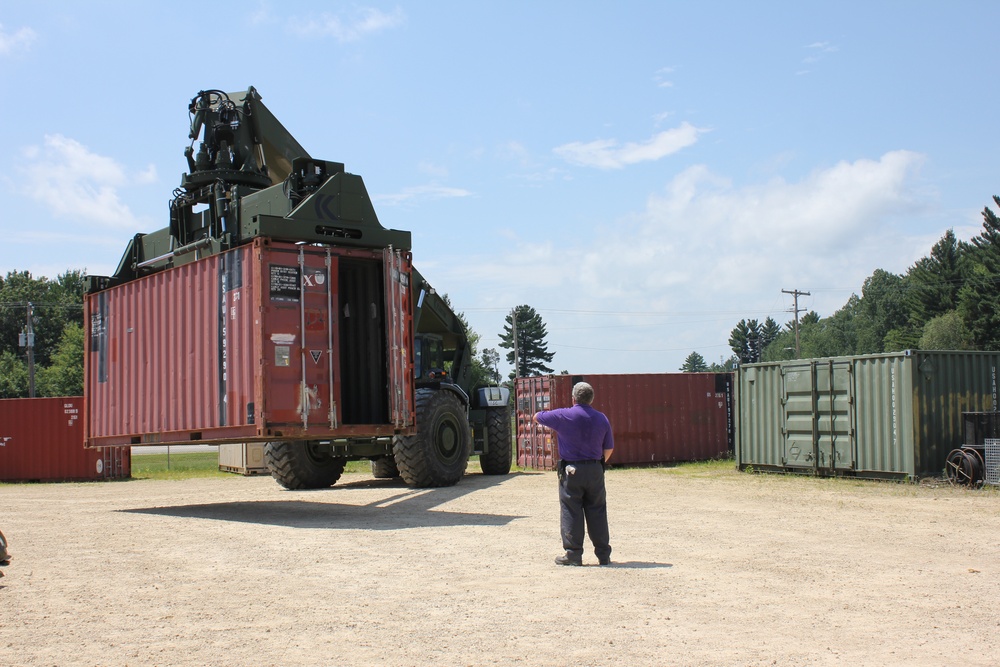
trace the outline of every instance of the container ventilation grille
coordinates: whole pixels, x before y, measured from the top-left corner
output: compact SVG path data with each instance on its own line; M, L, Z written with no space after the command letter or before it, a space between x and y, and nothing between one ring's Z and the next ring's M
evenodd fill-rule
M985 482L994 485L1000 485L1000 439L984 438L985 450Z

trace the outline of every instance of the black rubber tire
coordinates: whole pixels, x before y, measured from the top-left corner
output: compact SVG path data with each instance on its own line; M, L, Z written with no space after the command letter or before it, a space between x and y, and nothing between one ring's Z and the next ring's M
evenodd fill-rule
M416 396L417 432L414 436L398 437L394 440L394 456L400 475L408 485L420 488L450 486L455 485L465 473L471 447L471 434L467 414L459 398L449 390L417 389Z
M485 426L488 450L480 455L480 463L483 473L487 475L505 475L509 473L512 465L512 445L510 415L507 407L501 408L487 408Z
M393 456L385 456L371 460L371 468L373 477L380 479L385 479L396 478L400 476L399 471Z
M342 476L347 460L342 457L334 457L326 446L307 441L280 441L266 443L264 451L264 459L273 478L283 487L290 490L314 489L330 487Z

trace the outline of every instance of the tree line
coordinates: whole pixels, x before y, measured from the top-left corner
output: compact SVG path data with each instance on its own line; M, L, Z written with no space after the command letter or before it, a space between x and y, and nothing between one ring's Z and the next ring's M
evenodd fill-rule
M46 278L33 278L29 271L13 271L0 278L0 398L14 398L27 397L33 380L36 396L62 396L83 394L84 331L82 317L83 272L67 271L53 280ZM26 357L29 325L29 303L31 312L30 327L33 336L33 373Z
M799 358L805 358L899 352L907 349L1000 351L1000 219L990 207L984 207L982 230L968 242L958 241L953 230L948 230L926 255L899 275L879 268L864 281L860 296L853 294L843 306L829 317L822 318L814 311L808 312L799 322ZM728 342L732 350L728 365L796 359L794 320L780 327L771 317L762 323L752 319L742 319L732 331ZM692 352L681 367L682 371L724 370L708 366L698 352ZM993 196L994 203L1000 209L1000 197Z

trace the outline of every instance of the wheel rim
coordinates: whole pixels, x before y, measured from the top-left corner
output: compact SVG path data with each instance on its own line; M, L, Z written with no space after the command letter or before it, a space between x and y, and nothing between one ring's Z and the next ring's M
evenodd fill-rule
M458 459L461 454L461 445L462 439L458 424L455 420L448 418L443 418L439 424L435 432L435 446L439 455L442 460L450 462Z
M307 443L305 450L308 457L311 461L317 464L322 464L329 460L331 457L328 447L311 441Z

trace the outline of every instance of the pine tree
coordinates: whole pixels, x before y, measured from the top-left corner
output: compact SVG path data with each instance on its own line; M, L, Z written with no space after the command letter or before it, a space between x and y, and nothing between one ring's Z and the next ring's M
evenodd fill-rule
M862 296L858 305L857 352L863 354L901 351L915 346L919 337L919 329L911 325L905 298L907 279L896 274L877 268L870 277L865 280L862 289Z
M741 364L760 362L765 348L778 338L781 331L780 327L772 318L768 317L763 324L754 319L748 320L744 319L740 321L731 333L729 341L731 348Z
M958 300L958 311L972 338L975 349L986 350L1000 350L1000 290L998 290L998 277L1000 277L1000 218L987 206L983 212L983 231L971 240L972 244L970 251L972 267L969 271L965 284L960 290ZM994 196L994 201L1000 208L1000 197Z
M545 364L552 361L554 354L548 351L545 339L547 333L545 325L540 315L529 305L520 305L515 308L513 312L506 317L504 329L499 346L511 350L506 356L507 363L515 364L514 324L516 319L516 350L517 367L510 377L525 377L552 373L553 369Z
M709 368L702 355L695 351L694 351L689 354L684 363L679 370L682 372L707 372Z
M932 319L955 309L957 305L959 291L963 282L962 263L964 248L958 241L953 230L949 229L945 234L932 248L930 256L922 258L911 267L907 274L907 289L905 295L906 304L909 308L911 324L918 329Z

